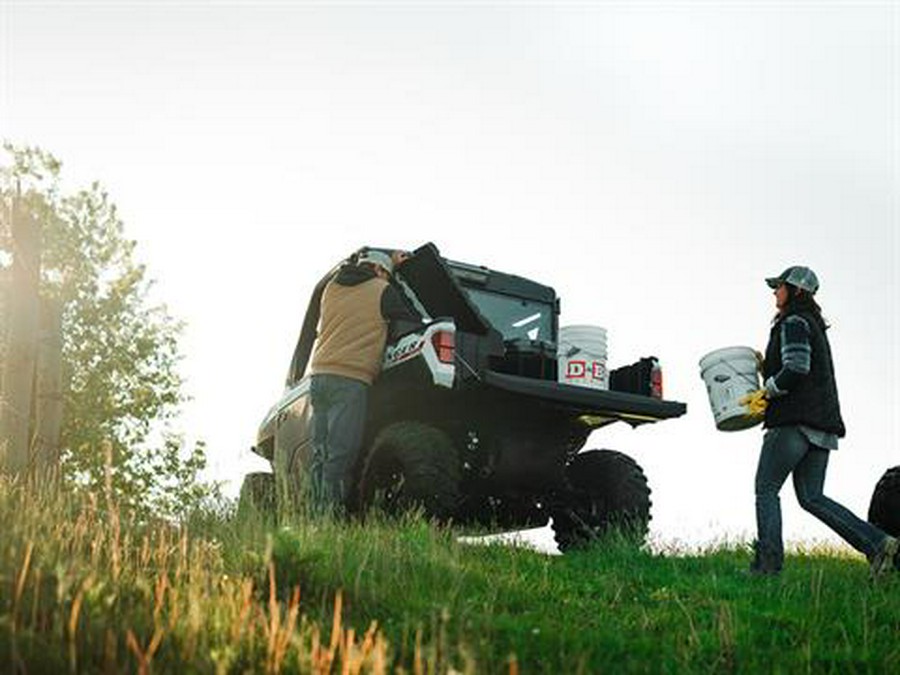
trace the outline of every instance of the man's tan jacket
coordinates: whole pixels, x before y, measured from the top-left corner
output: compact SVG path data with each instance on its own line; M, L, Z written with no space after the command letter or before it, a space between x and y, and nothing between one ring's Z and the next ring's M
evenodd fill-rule
M389 286L388 282L376 277L358 284L349 286L342 285L333 280L327 285L322 297L320 326L311 366L311 374L339 375L371 384L380 371L388 332L388 320L383 317L381 307L382 295Z

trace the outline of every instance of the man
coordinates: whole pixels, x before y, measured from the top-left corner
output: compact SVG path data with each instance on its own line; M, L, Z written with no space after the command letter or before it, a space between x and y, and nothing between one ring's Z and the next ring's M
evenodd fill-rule
M355 259L342 266L322 294L320 324L311 366L312 441L311 486L313 507L316 512L341 511L351 495L353 470L361 447L367 410L368 388L380 372L390 321L415 320L400 294L388 281L395 267L409 255L396 251L391 255L375 249L363 249Z

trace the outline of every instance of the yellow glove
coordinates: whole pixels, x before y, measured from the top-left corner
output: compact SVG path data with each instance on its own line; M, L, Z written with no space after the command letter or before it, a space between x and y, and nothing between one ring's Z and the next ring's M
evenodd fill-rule
M765 412L768 402L765 389L760 389L750 393L738 400L738 403L746 406L750 415L754 417L762 416Z

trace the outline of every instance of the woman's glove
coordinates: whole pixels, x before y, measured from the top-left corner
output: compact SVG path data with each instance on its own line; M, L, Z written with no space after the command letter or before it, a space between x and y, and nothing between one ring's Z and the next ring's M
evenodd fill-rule
M748 394L738 400L738 403L746 406L750 415L756 417L764 414L768 403L766 396L767 392L765 389L759 389Z

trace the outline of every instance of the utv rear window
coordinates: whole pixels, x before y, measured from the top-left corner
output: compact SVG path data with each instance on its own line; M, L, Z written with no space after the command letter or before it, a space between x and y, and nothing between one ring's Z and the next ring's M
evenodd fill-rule
M504 340L519 339L527 339L541 341L554 341L553 328L553 308L550 304L472 288L465 288L466 292L482 314L503 336Z

